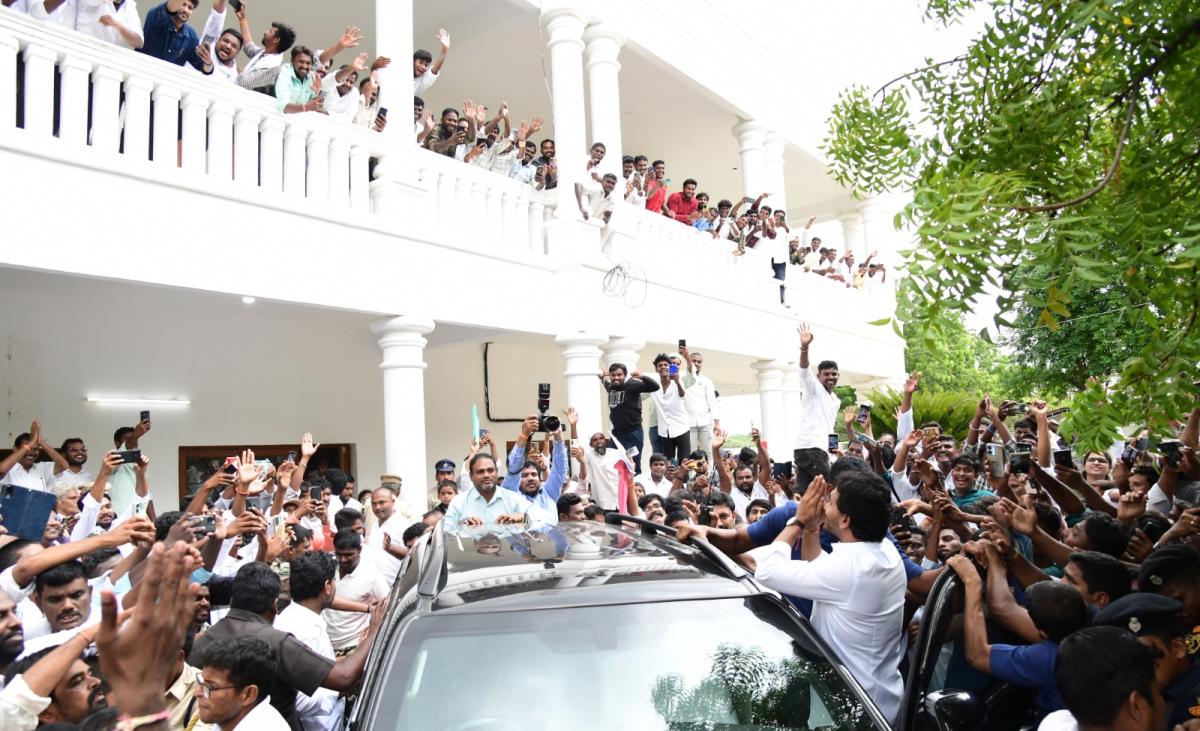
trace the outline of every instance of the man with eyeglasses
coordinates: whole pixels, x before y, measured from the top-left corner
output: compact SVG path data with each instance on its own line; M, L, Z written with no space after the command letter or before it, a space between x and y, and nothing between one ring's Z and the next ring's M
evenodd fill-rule
M220 731L231 731L237 728L259 731L290 731L290 725L269 702L264 702L273 684L278 665L276 651L266 641L251 637L220 639L209 644L202 653L202 669L196 683L197 704L201 721L211 724Z

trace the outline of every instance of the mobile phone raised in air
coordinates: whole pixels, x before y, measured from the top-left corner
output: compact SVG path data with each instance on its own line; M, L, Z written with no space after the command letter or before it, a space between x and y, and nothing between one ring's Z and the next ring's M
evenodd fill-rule
M986 459L990 475L996 478L1003 477L1005 470L1005 451L1003 446L989 442L986 447Z
M1055 466L1068 469L1075 469L1075 464L1073 459L1071 449L1065 449L1055 450L1053 453L1053 461Z
M686 347L686 339L679 339L678 341L678 345L681 349Z
M837 434L832 433L828 435L828 451L832 452L839 448L839 444Z
M121 459L121 464L136 464L140 461L141 455L141 450L128 450L126 451L120 451L116 453Z
M1030 451L1027 445L1017 445L1025 448L1018 451L1014 451L1009 457L1009 469L1014 474L1029 474L1031 463Z
M140 412L139 423L146 422L150 420L150 410L144 410Z
M864 425L869 417L870 413L870 406L866 404L860 404L856 420L860 425Z
M315 501L321 501L322 497L322 488L318 486L319 487L312 487L310 490L310 498Z
M669 375L678 375L679 369L678 365L671 363L669 366L668 371Z

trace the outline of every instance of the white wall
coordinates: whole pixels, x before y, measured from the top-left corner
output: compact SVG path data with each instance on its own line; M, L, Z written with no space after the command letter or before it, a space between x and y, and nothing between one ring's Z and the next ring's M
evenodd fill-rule
M356 444L356 468L365 482L380 474L383 458L380 360L374 337L367 330L365 317L266 303L247 306L234 298L157 288L99 284L85 280L0 269L0 326L8 356L0 360L0 380L4 385L3 431L8 442L39 417L48 440L55 446L68 436L82 436L90 450L88 468L94 472L117 427L134 423L142 406L102 406L86 402L86 395L190 398L190 407L151 407L153 428L140 445L151 459L150 483L161 509L175 506L178 483L177 447L245 443L298 443L302 433L310 430L318 441Z

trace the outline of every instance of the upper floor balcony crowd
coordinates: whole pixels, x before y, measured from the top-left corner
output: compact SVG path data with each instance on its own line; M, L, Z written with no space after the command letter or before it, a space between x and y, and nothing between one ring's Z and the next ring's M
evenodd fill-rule
M249 3L233 0L213 0L200 34L188 22L199 9L194 0L168 0L150 9L143 21L135 0L2 0L8 9L150 56L212 79L212 83L233 85L269 96L284 115L318 115L380 133L389 125L389 110L380 104L380 74L393 60L357 51L364 34L354 26L315 40L302 39L288 22L278 20L259 27L257 36L251 26ZM858 262L851 247L840 253L809 232L816 217L809 217L802 227L788 224L786 211L765 204L766 196L709 196L694 178L685 178L680 189L672 191L665 161L643 154L622 156L621 175L599 173L607 147L599 140L592 145L583 181L573 191L582 216L608 226L618 202L645 209L728 244L731 255L743 256L748 248L769 259L775 278L784 281L788 269L827 278L853 289L877 290L888 281L886 266L872 255ZM555 190L560 179L554 139L534 139L545 123L541 115L518 120L502 100L493 114L488 106L470 99L434 114L423 99L442 75L450 53L450 33L443 29L436 33L437 54L418 48L413 54L413 132L418 146L516 181L534 191ZM231 12L237 27L226 27Z

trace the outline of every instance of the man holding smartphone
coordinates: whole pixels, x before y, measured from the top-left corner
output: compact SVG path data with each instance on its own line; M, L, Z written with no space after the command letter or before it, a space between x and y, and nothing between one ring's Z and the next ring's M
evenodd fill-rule
M794 449L794 457L797 491L802 493L816 476L826 476L829 470L828 435L835 432L835 424L840 406L840 399L834 391L839 379L838 363L830 360L819 362L815 376L809 367L809 348L814 338L808 323L800 323L798 330L800 341L800 371L803 394L800 411L800 426Z
M609 412L613 438L625 447L636 447L638 452L633 458L636 474L642 474L641 453L644 448L644 436L642 418L641 394L658 392L660 388L656 381L644 378L636 371L629 375L627 366L623 363L613 362L606 373L602 371L598 375L607 393Z
M690 419L685 402L686 392L680 377L681 358L677 355L669 356L664 353L657 356L654 361L655 368L659 375L661 390L651 394L658 417L658 435L662 453L669 459L681 464L690 452Z

